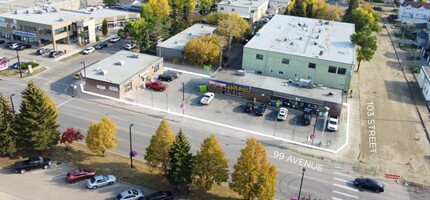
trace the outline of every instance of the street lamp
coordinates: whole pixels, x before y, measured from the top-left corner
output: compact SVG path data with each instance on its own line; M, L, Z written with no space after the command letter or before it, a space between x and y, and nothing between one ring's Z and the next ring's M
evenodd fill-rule
M18 67L20 75L20 78L22 78L22 72L20 60L19 56L18 49L15 49L16 51L18 63Z
M13 101L13 98L11 97L15 96L15 94L11 94L10 96L11 106L13 112L15 112Z
M86 65L85 61L82 61L81 64L83 64L84 74L85 79L86 77Z
M222 64L223 49L223 45L221 43L220 48L220 57L219 64L219 68L221 68Z
M184 116L185 106L185 86L183 81L182 84L183 88L182 92L183 90L183 94L182 109L182 113Z
M299 200L300 200L302 186L304 175L304 174L306 170L306 168L303 168L302 170L302 174L300 186L299 190L298 199Z
M325 107L326 113L325 111L324 118L325 116L324 120L323 129L322 131L321 142L323 142L324 136L324 132L326 128L328 115L330 110L330 109L329 107Z
M130 154L131 168L133 168L133 155L132 144L132 140L131 127L135 125L132 123L129 125L129 130L130 146Z

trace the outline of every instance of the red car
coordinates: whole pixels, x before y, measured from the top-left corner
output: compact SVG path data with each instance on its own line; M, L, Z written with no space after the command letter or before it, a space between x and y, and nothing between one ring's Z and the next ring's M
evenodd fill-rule
M156 81L152 82L148 82L144 85L148 88L151 88L155 90L163 91L168 90L166 89L170 86L169 85L162 83L164 82L159 81Z
M95 174L95 170L94 169L86 168L75 168L68 172L66 179L66 180L68 183L72 183L76 181L92 178Z

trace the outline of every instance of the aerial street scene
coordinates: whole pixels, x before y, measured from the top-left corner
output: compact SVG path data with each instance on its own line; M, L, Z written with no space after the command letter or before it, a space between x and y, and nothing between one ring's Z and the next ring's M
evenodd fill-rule
M423 0L101 0L0 0L0 200L87 200L372 200L429 200L430 194L430 1Z

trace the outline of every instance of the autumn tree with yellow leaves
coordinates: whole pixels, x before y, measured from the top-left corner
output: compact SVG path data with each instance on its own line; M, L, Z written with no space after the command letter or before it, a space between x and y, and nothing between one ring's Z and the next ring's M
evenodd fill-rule
M115 122L108 117L103 117L99 123L93 122L91 122L90 126L87 132L86 143L87 146L90 151L97 154L97 155L104 156L105 151L108 150L112 150L116 149L116 147L118 139L116 135L117 130Z

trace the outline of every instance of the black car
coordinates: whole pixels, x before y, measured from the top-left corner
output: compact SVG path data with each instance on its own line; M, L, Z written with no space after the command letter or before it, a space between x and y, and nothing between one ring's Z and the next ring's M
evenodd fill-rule
M374 191L378 193L380 192L384 192L384 184L377 180L368 178L356 178L354 181L354 185L360 188L368 189Z
M173 76L168 74L161 74L158 76L158 80L160 81L164 81L169 82L173 80L174 80Z
M181 73L180 72L168 70L167 72L166 70L163 74L172 76L173 79L177 79L180 75Z
M256 115L259 116L263 116L266 109L266 105L264 104L260 104L256 110Z
M31 45L30 44L18 43L18 46L14 49L17 50L23 50L29 48L31 48Z
M4 44L6 42L4 40L0 40L0 44Z
M248 113L253 112L251 111L255 110L255 104L252 102L247 102L244 106L244 111Z
M108 46L109 45L105 42L104 42L97 44L95 47L95 49L101 49Z
M55 57L60 56L64 54L63 51L53 51L49 53L49 57L53 58L57 58Z
M312 110L308 108L305 108L302 118L302 124L306 126L311 124L312 114L311 110L312 112Z
M159 191L147 196L146 200L173 200L174 198L173 193L169 191Z
M44 48L39 48L41 49L37 49L36 52L37 55L42 55L46 53L48 53L52 50Z

